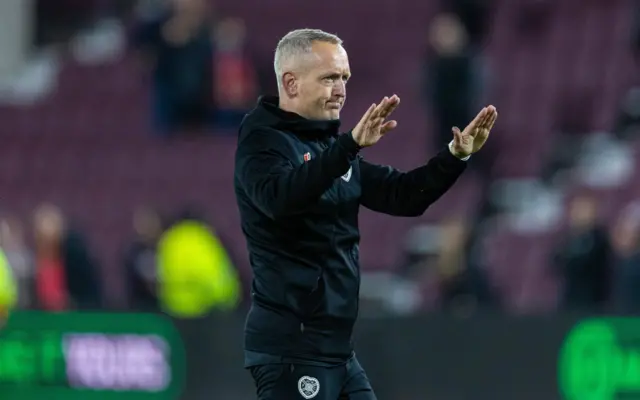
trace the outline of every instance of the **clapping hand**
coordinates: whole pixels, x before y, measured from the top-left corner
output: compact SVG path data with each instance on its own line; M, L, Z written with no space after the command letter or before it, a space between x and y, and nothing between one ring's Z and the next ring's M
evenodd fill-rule
M384 135L397 126L397 121L393 120L385 121L398 106L400 102L400 98L396 95L384 98L380 104L372 104L361 119L352 132L353 138L359 146L364 147L370 146L378 142Z
M482 109L470 124L462 131L457 127L452 128L454 139L450 147L453 155L459 158L465 158L480 150L486 142L489 136L490 132L496 121L498 116L497 109L491 105Z

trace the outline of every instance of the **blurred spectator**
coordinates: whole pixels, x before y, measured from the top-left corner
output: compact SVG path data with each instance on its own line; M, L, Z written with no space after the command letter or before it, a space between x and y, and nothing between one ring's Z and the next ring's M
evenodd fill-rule
M441 306L444 310L456 313L467 314L477 309L496 308L499 304L499 299L489 281L483 268L470 257L471 238L469 229L462 219L455 218L446 222L443 227L442 240L439 256L435 263L437 280L440 293Z
M33 306L34 292L34 265L33 254L25 242L25 233L21 223L17 218L10 217L0 221L0 246L4 251L8 263L12 270L18 289L18 296L17 307L24 309L29 308Z
M44 205L37 210L34 216L34 223L36 250L36 264L37 268L36 279L36 291L40 306L44 309L50 311L61 311L67 309L70 302L66 280L66 273L61 249L63 222L60 212L52 206Z
M624 96L616 123L615 130L617 137L624 139L634 139L634 135L637 135L638 131L640 131L640 87L636 87L630 89Z
M35 5L35 36L36 46L44 46L52 44L59 44L66 41L77 31L86 25L91 19L93 15L93 5L91 1L81 0L58 0L54 2L47 0L36 0Z
M10 267L3 251L0 248L0 328L3 326L11 310L15 307L17 300L17 289L13 275Z
M615 252L613 297L614 310L619 313L635 315L640 314L640 226L640 214L636 205L633 209L627 210L631 212L622 213L613 231L612 240L613 248Z
M483 267L475 255L475 235L468 224L461 219L453 218L438 226L427 225L417 226L411 230L407 238L403 264L395 274L363 272L360 298L366 301L364 311L370 313L379 308L396 314L410 314L431 308L436 300L441 311L465 315L480 309L490 309L495 310L501 307L501 298L490 282Z
M221 21L218 26L215 37L216 51L214 63L215 73L214 87L215 95L215 101L217 108L215 115L215 125L223 128L237 128L248 110L252 108L259 94L257 75L253 61L247 52L245 40L246 36L246 27L243 20L229 18Z
M444 4L444 9L449 11L457 16L468 34L470 45L476 50L481 50L490 26L489 21L492 0L447 0L443 2Z
M429 39L432 50L426 66L426 90L427 98L431 104L436 124L435 146L439 148L452 141L452 126L464 127L473 118L475 105L479 94L477 90L477 77L475 69L473 56L470 51L468 35L459 19L453 14L441 14L432 22L429 34Z
M156 285L157 279L156 250L157 242L162 232L162 223L160 217L154 210L144 208L135 211L133 223L135 235L125 254L125 263L130 305L134 310L151 312L159 310Z
M152 15L150 19L141 20L135 34L135 42L143 52L143 56L149 63L153 72L152 94L154 119L157 129L164 134L168 134L179 128L203 126L207 123L213 109L212 88L212 76L214 56L212 38L213 21L205 0L172 0L158 16Z
M167 229L159 239L157 254L158 276L158 293L162 309L169 315L180 318L193 318L202 317L214 309L227 310L234 310L241 299L241 288L237 272L226 250L211 227L191 212L187 212Z
M609 239L606 231L599 222L597 216L597 205L594 199L582 196L573 200L570 206L570 212L569 231L560 246L556 249L553 261L557 272L563 282L561 307L568 310L601 311L603 306L609 297L611 277L610 272L610 264L611 255Z
M76 230L71 229L66 223L61 211L55 206L45 203L34 212L34 224L36 243L36 289L40 304L45 310L58 311L69 309L99 309L102 305L101 289L98 281L95 261L90 254L83 236Z
M77 32L88 28L105 18L122 16L131 6L131 0L57 0L53 2L49 0L35 0L35 36L35 46L42 46L53 45L63 43L70 39Z

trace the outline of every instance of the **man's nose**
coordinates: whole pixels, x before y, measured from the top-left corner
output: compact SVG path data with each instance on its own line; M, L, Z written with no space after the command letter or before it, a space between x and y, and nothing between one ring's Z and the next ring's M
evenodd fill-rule
M336 80L336 82L334 86L334 90L333 91L334 95L344 96L346 92L346 83L342 80Z

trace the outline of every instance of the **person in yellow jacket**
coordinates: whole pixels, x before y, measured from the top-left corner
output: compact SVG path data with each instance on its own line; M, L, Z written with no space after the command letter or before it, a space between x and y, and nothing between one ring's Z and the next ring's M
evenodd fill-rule
M167 314L181 318L193 318L202 316L214 309L230 310L236 307L240 299L241 289L237 273L224 247L214 233L205 223L195 220L187 219L172 225L160 238L157 251L158 279L158 297L162 308Z
M4 325L11 311L15 306L17 299L17 288L11 268L5 255L4 251L0 248L0 326Z

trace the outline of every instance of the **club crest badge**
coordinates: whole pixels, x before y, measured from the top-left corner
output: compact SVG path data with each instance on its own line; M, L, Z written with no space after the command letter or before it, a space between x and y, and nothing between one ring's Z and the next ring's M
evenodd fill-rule
M317 396L319 392L320 388L320 384L317 378L308 376L304 376L299 379L298 384L298 388L299 392L304 399L311 399Z

